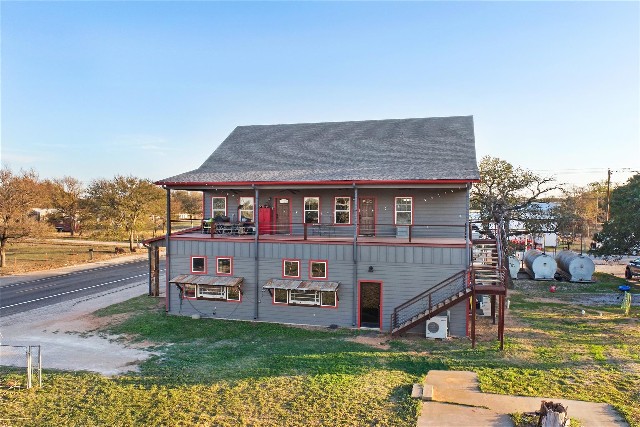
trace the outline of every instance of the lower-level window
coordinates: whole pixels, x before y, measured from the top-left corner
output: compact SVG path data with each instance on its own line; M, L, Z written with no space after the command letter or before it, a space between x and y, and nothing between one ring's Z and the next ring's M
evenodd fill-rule
M320 301L320 296L317 291L295 290L290 290L290 302L294 304L315 305L319 305Z
M183 298L212 299L218 300L237 301L241 301L241 293L239 287L230 287L215 285L206 285L184 284L183 287Z
M183 298L196 298L196 285L192 284L184 284L183 287Z
M274 303L282 304L303 305L327 307L337 307L337 296L336 291L320 291L298 290L274 289Z

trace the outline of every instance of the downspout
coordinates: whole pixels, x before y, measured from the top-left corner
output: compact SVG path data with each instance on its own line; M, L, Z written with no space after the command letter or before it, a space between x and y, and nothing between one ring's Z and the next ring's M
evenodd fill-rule
M358 285L358 276L357 269L358 265L357 248L358 226L359 212L358 203L358 189L355 183L353 183L354 195L354 209L353 207L354 217L353 254L353 299L352 322L352 326L355 327L357 326L357 314L358 306L357 308Z
M255 234L254 238L255 258L254 267L255 289L255 306L254 319L257 320L259 319L259 255L258 251L259 249L259 203L258 205L259 197L259 189L253 183L252 187L255 189L254 211L254 220Z
M171 219L170 188L165 187L166 191L166 229L165 244L166 248L165 257L165 273L166 277L165 306L165 311L168 312L170 311L170 284L169 282L171 277L170 270L170 245L171 223Z

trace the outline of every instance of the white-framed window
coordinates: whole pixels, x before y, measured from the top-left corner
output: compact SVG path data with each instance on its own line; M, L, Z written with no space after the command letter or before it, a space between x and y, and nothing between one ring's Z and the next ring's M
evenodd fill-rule
M327 261L319 261L311 260L309 266L309 277L317 279L325 279L328 277L327 266Z
M283 262L283 278L300 278L300 260L289 260L285 259Z
M285 289L274 289L274 291L273 302L277 304L287 304L288 302L288 291Z
M198 285L198 291L197 295L202 298L219 299L226 299L226 287L222 286L212 285Z
M351 222L350 215L351 197L335 197L334 210L334 224L350 224Z
M191 259L191 273L201 273L206 274L207 272L207 266L206 257L202 256L192 256Z
M197 285L197 298L210 299L222 300L235 301L241 301L241 295L239 287L228 287L216 285L204 285L200 284L202 285Z
M321 306L332 307L336 307L337 305L337 296L335 291L322 291L320 292L321 296L320 303Z
M395 197L395 225L412 225L412 213L413 197Z
M320 217L319 197L304 197L304 223L319 223Z
M290 290L289 300L291 304L312 305L320 305L320 293L316 291L300 290Z
M219 275L233 275L233 264L232 257L216 257L216 273Z
M254 214L254 197L240 197L239 202L239 213L240 217L238 218L240 221L244 221L253 222L255 217Z
M331 307L337 307L337 291L325 291L295 290L274 289L274 303L279 304L306 305L310 306Z
M197 286L194 284L184 284L183 287L183 298L186 299L196 298L196 290Z
M211 218L215 219L219 217L223 217L227 216L227 201L226 197L222 197L214 196L211 201L211 207L212 205L211 214Z

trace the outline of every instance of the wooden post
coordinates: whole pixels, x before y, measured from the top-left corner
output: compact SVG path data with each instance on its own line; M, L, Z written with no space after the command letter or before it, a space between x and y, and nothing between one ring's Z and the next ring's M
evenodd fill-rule
M562 427L566 426L569 419L567 412L568 408L560 403L555 404L551 401L542 401L539 413L541 414L538 423L538 427Z
M471 328L472 348L475 348L476 330L475 326L476 320L476 298L475 287L472 293L471 299L472 311L471 320L472 324Z

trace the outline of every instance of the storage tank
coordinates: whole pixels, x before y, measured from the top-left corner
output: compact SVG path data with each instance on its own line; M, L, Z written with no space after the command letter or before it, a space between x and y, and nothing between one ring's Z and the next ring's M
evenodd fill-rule
M554 279L554 275L556 272L557 264L553 257L547 255L536 249L531 249L524 254L524 259L525 269L531 278L535 280L550 280Z
M567 280L574 282L591 282L595 267L594 262L588 257L569 250L565 250L558 252L555 258L558 268L558 272Z
M520 269L520 262L518 258L514 256L509 256L508 260L509 270L510 275L512 279L517 279L517 275Z

